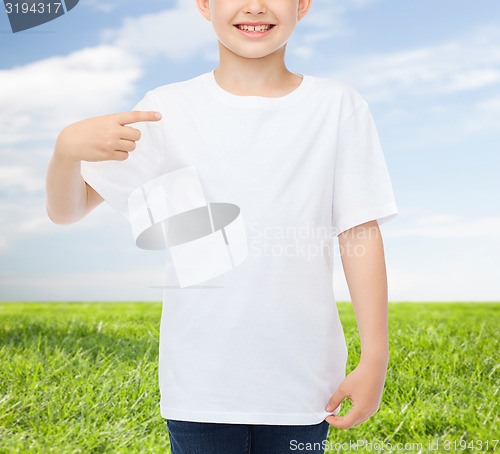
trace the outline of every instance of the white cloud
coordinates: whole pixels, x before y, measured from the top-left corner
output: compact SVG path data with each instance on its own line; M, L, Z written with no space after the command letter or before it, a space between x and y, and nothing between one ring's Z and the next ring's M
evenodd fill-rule
M497 301L500 293L500 286L498 282L499 268L478 267L476 263L466 259L451 261L437 260L434 267L431 262L417 269L412 269L401 266L388 267L387 271L390 301Z
M500 217L494 216L473 220L468 220L453 213L430 213L422 208L401 208L402 222L408 222L410 227L392 227L390 223L380 228L384 238L390 301L497 301L500 294L500 263L495 258L500 246L498 235L500 228ZM334 284L335 294L338 301L348 301L350 298L337 243L334 252Z
M399 52L373 54L355 57L341 63L339 69L329 73L329 77L345 81L356 87L372 102L391 102L403 96L415 96L439 94L449 94L486 87L500 82L500 33L497 29L489 28L464 35L453 41L436 45Z
M415 221L416 224L425 225L431 225L442 224L447 223L448 224L456 222L460 222L458 216L453 214L439 214L435 215L432 215L420 218Z
M470 113L462 122L460 130L465 134L491 133L500 132L500 95L490 96L488 99L479 101L473 106Z
M32 277L14 277L7 275L0 278L0 287L3 288L9 300L16 301L28 300L35 301L54 301L58 300L73 301L162 301L162 290L154 287L163 285L165 269L160 266L141 266L140 269L135 269L104 272L100 271L92 272L71 272L62 274L54 273L48 276ZM99 289L97 293L95 289Z
M36 192L44 189L44 180L38 175L36 175L35 171L31 168L19 165L12 165L8 166L0 166L0 190L9 191L19 188L27 192Z
M155 56L162 55L172 60L186 61L205 51L210 51L217 48L216 36L210 23L201 15L196 6L194 0L179 0L176 7L165 11L152 14L143 15L137 18L126 18L122 27L116 30L105 30L102 34L102 38L107 42L133 53L138 57L145 59ZM185 33L188 26L190 33Z
M305 43L312 44L322 40L330 38L336 34L336 30L326 29L328 30L319 31L305 34L303 38L302 38Z
M137 270L98 272L82 272L66 273L62 281L58 276L54 276L54 280L58 280L57 284L46 277L38 279L32 278L28 280L21 278L12 278L4 283L11 285L14 284L21 284L29 286L43 287L50 288L55 285L64 287L75 290L79 286L88 285L89 281L95 285L104 287L109 286L115 289L126 282L133 285L142 284L149 286L159 286L163 285L163 269L156 267L147 268L142 267Z
M28 140L55 139L59 131L69 124L91 116L101 115L123 106L124 97L134 92L134 82L141 76L142 72L138 59L123 49L107 45L102 45L76 51L66 56L56 56L6 70L0 70L0 99L2 99L2 109L0 113L0 144L19 143Z
M398 140L391 145L396 149L406 148L415 149L442 144L459 144L472 135L496 133L500 132L500 74L500 29L485 27L469 31L445 43L402 51L356 56L343 61L336 60L337 70L330 71L324 76L343 81L358 89L371 105L380 104L377 122L394 128L393 140Z
M305 38L306 41L313 42L317 38L325 38L329 36L339 36L351 34L352 30L347 26L344 15L348 8L345 4L334 3L330 0L321 2L314 3L306 15L299 22L297 27L310 28L315 31L310 33Z
M381 0L338 0L334 1L330 0L314 0L309 11L303 19L298 23L307 23L322 27L335 33L343 34L345 32L350 32L350 29L346 28L344 14L351 10L364 8L372 4L376 3Z
M49 218L46 212L46 197L38 195L30 196L26 195L11 197L0 201L0 230L2 234L3 248L15 248L27 237L60 234L72 234L78 231L100 228L115 228L129 230L129 224L114 211L109 205L104 202L83 219L74 224L62 225L56 225ZM130 237L132 238L132 233L130 229Z
M458 257L451 258L443 251L430 250L422 252L419 248L406 247L403 254L393 253L386 245L387 267L388 295L390 302L411 301L497 301L500 294L500 283L498 279L500 272L500 264L494 262L484 267L480 253L470 254L466 250ZM334 273L334 288L337 301L350 301L350 296L342 265L341 260L336 258L336 269Z
M384 237L407 237L416 238L420 237L439 238L473 238L490 236L496 239L500 230L500 216L494 216L480 219L464 220L460 220L451 215L447 218L437 218L432 221L427 218L416 221L414 226L408 227L383 227L383 233Z
M380 0L338 0L334 1L328 0L315 0L312 5L306 16L301 19L297 25L297 32L290 39L290 46L287 51L305 59L310 59L313 57L321 58L325 57L318 50L318 42L338 36L348 36L354 33L353 29L349 27L346 16L350 10L363 8Z
M451 76L449 85L447 87L443 87L445 92L451 92L476 89L492 84L498 83L500 80L500 70L489 68L484 69L471 69L465 74L458 73Z
M290 48L290 52L305 59L309 59L313 56L314 52L312 48L308 46L295 46L297 47L292 47Z

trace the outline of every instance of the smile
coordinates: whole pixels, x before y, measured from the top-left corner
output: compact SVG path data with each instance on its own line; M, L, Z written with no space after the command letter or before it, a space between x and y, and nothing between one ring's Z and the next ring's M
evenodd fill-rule
M241 24L235 24L234 26L239 32L245 36L255 38L265 36L275 27L275 24L261 24L257 25Z

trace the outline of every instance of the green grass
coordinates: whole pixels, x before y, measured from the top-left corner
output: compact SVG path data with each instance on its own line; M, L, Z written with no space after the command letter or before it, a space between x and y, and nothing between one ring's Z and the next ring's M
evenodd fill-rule
M0 303L0 453L50 452L59 453L170 453L166 424L159 414L159 394L157 380L157 351L161 303ZM392 452L428 452L428 442L438 443L438 452L455 451L454 444L446 451L444 442L467 443L499 439L498 391L499 387L498 334L500 304L494 303L398 303L390 303L390 341L391 359L380 410L365 423L349 430L330 428L329 440L333 444L365 440L374 444L370 452L378 452L375 443L422 443L422 449L417 445ZM355 367L359 358L359 342L353 309L349 303L338 303L349 349L348 372ZM346 401L341 414L345 414L351 404ZM483 449L464 449L467 453L487 450Z

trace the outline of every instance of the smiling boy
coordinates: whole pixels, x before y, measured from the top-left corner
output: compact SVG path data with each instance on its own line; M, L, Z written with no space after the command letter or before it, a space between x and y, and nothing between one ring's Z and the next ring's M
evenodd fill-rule
M387 285L384 253L379 224L394 218L398 213L385 160L367 103L352 87L332 79L290 72L284 64L286 45L297 24L309 11L311 0L195 0L199 11L213 26L218 42L220 61L216 69L186 81L164 85L148 92L132 111L93 118L70 125L59 134L47 174L47 212L54 222L64 224L76 222L105 200L129 221L129 194L152 179L195 168L206 197L211 202L228 201L239 206L247 234L249 251L244 260L200 285L182 289L171 257L167 256L167 283L163 295L159 356L160 410L167 423L173 453L290 453L298 443L316 443L314 452L323 452L329 426L346 429L360 424L378 411L388 366ZM332 237L338 236L341 257L360 332L361 358L357 367L345 377L347 350L332 287L333 266ZM354 403L348 415L336 416L346 396ZM230 247L235 239L226 227L222 241ZM176 194L177 202L189 200L189 194ZM273 226L292 234L273 235ZM317 236L316 231L332 233ZM135 128L125 125L138 122Z

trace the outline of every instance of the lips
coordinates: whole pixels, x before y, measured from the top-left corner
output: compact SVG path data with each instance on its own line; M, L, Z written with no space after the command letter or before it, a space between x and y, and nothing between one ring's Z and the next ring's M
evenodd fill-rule
M242 29L235 26L236 31L246 38L256 40L260 39L264 39L267 36L273 31L274 27L272 27L268 30L264 31L256 31L242 30Z
M275 27L275 24L265 23L254 23L252 24L235 24L234 27L237 31L241 35L246 38L255 40L262 39L266 37L272 32Z

